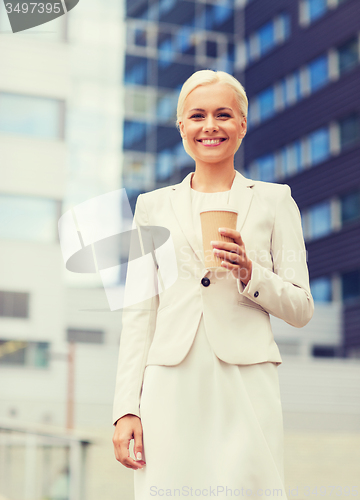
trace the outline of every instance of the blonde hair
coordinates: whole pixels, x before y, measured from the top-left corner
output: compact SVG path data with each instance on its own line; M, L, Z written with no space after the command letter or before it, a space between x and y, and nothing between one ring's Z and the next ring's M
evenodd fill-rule
M234 92L239 111L242 116L247 117L248 109L248 100L244 88L236 78L226 72L220 71L215 71L207 69L208 70L200 70L192 74L184 83L179 94L177 108L177 118L175 124L177 129L180 131L180 126L179 121L181 121L183 114L185 105L185 101L188 95L196 88L200 86L208 85L220 82L229 86ZM182 138L183 145L186 152L194 159L188 147L186 139ZM242 139L239 138L235 152L239 149Z

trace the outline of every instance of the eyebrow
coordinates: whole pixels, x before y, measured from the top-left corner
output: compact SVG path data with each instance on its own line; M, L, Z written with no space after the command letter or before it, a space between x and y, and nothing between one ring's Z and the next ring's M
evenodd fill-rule
M219 109L218 107L215 111L227 110L234 111L231 108L227 107L221 107ZM188 112L190 113L194 111L198 111L205 112L205 110L200 108L194 108Z

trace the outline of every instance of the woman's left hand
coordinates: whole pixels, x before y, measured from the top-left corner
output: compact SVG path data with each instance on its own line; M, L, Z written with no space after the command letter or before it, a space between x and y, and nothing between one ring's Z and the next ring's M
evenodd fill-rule
M221 266L231 270L234 277L241 280L245 286L251 278L252 266L252 261L247 257L244 243L238 231L230 228L219 228L219 232L224 236L232 238L235 242L215 241L210 241L214 248L214 255L223 260Z

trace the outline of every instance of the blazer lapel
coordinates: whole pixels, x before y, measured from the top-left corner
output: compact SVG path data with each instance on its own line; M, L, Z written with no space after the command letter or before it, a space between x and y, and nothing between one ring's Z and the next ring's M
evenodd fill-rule
M245 178L245 177L237 171L231 188L229 200L229 206L230 206L238 210L237 226L236 227L237 231L241 233L241 231L247 217L253 196L253 190L250 188L256 184L253 180Z
M191 207L191 184L190 186L191 177L194 172L190 172L184 179L182 182L172 187L171 196L171 202L177 219L182 230L192 249L195 253L197 260L205 265L203 253L203 249L198 247L197 239L193 223L193 217Z
M171 194L171 201L176 217L183 232L198 260L205 266L205 262L203 252L203 248L198 246L197 239L193 223L193 216L191 208L191 177L196 172L190 172L182 182L172 187ZM251 188L255 183L251 180L246 178L236 170L236 174L230 191L229 206L238 210L238 216L236 229L240 232L246 219L253 196Z

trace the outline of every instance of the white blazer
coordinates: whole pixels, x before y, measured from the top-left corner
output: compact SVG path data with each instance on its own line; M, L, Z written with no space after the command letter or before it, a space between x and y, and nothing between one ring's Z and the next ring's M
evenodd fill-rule
M252 261L252 275L246 286L230 272L216 273L206 268L203 251L199 246L194 228L191 207L191 172L178 184L158 189L138 196L134 217L135 226L161 226L169 230L174 248L175 278L170 286L161 286L170 274L169 265L172 256L165 260L162 253L153 247L156 264L151 260L153 269L144 269L140 259L129 261L125 289L129 289L130 278L139 288L153 286L154 294L140 303L124 308L113 411L113 423L128 413L141 417L139 408L144 372L147 365L177 365L184 359L192 344L202 315L204 319L208 340L215 353L223 362L246 365L270 361L280 365L282 360L272 332L269 313L298 328L305 326L313 315L314 303L310 290L306 253L299 210L288 185L250 180L237 171L230 191L229 206L238 209L237 230L241 234L247 255Z

